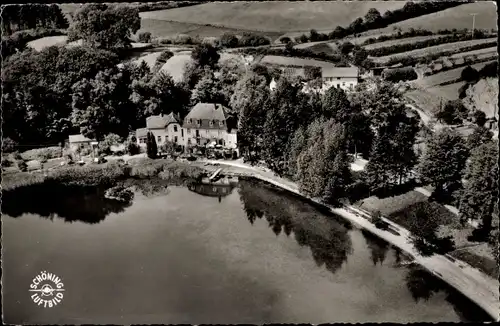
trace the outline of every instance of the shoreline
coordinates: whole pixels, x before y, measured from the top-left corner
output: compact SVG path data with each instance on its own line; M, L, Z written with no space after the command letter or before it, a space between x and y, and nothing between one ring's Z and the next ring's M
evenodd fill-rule
M416 263L460 292L490 315L494 321L500 321L499 282L473 267L456 259L452 260L444 255L435 254L429 257L425 257L420 255L409 240L410 232L404 228L387 219L382 218L401 234L397 235L390 232L379 229L366 218L368 214L352 206L336 208L326 204L317 199L308 197L300 193L295 183L276 176L265 176L271 173L242 163L206 160L201 162L215 163L220 165L219 167L227 166L244 170L233 174L254 178L273 185L299 196L309 201L326 208L332 212L344 218L384 240L413 257Z

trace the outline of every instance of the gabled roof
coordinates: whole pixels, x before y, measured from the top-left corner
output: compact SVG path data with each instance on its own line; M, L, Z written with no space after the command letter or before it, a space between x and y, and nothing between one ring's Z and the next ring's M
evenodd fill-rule
M325 68L326 67L322 68L322 77L358 77L359 75L359 69L356 67L339 67Z
M139 138L146 137L148 132L148 129L146 128L141 128L136 130L136 137Z
M175 117L173 113L171 113L167 115L163 115L151 116L147 118L146 119L146 123L147 129L162 129L168 126L169 124L174 123L179 123Z
M226 121L225 110L228 110L220 104L210 103L199 103L194 106L186 117L186 119L200 119Z
M226 108L220 104L212 103L199 103L194 106L186 117L185 117L183 126L187 128L217 129L227 129L226 119L226 114L227 108ZM197 124L197 120L201 120L201 124Z
M86 137L81 134L76 134L78 135L69 135L69 143L89 142L94 141Z

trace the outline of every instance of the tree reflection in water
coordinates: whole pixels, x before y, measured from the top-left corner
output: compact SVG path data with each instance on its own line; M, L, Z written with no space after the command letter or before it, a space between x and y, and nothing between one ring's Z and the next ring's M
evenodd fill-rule
M66 222L73 222L78 221L90 224L95 224L100 222L106 218L106 216L112 213L121 213L132 204L113 200L109 200L104 198L105 189L92 187L92 188L53 186L42 185L28 187L17 191L4 194L2 201L2 213L12 217L18 217L24 214L35 214L53 220L54 217L62 218Z
M374 265L377 265L378 262L382 265L386 258L387 253L391 246L385 241L379 238L367 231L363 229L361 232L366 242L371 254L371 258ZM395 262L399 264L399 261ZM399 257L396 259L400 259Z
M429 273L421 267L415 266L409 268L406 277L406 283L407 287L415 301L428 300L435 294L442 291L446 296L445 300L449 302L461 320L465 322L479 322L490 321L491 319L487 313L463 295L440 279Z
M238 191L249 222L253 224L256 219L265 217L271 229L277 236L283 232L289 237L293 232L296 242L301 246L306 246L311 249L313 258L318 266L325 266L330 272L334 273L339 270L352 252L352 243L348 232L351 227L349 223L343 221L336 216L330 213L323 214L311 205L295 198L289 194L259 182L244 180L240 180Z

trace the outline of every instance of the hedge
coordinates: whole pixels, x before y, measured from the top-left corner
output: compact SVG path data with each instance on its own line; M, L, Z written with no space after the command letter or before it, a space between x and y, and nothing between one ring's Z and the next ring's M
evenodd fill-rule
M382 75L384 79L393 82L405 81L410 80L414 80L418 78L417 74L413 68L407 67L403 67L405 68L392 69L384 71Z
M379 57L393 54L398 53L407 52L412 50L419 49L442 44L464 41L470 40L470 35L466 34L455 34L451 35L442 37L435 39L431 39L412 43L398 44L390 46L367 50L369 56L375 57ZM482 33L478 33L478 35L475 35L474 39L481 39L490 38L494 36L494 35Z
M7 37L3 37L1 43L1 54L4 60L7 57L19 51L23 51L28 42L41 38L50 36L54 36L65 35L65 31L58 29L52 29L38 28L40 29L25 30L16 32L11 35Z

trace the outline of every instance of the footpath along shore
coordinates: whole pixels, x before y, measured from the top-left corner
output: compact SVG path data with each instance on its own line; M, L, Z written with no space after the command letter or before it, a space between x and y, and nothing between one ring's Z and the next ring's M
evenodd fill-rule
M334 213L341 216L365 229L409 254L414 258L414 262L420 265L436 276L452 286L484 310L496 321L500 321L499 281L463 262L445 255L436 254L430 257L421 256L412 244L409 231L389 220L383 219L400 234L398 235L378 228L370 222L370 215L352 206L346 206L342 208L334 208L322 203L317 199L306 197L298 191L298 187L294 182L275 176L273 172L243 163L232 161L224 161L204 160L203 162L229 167L237 174L256 178L306 198L328 208Z

